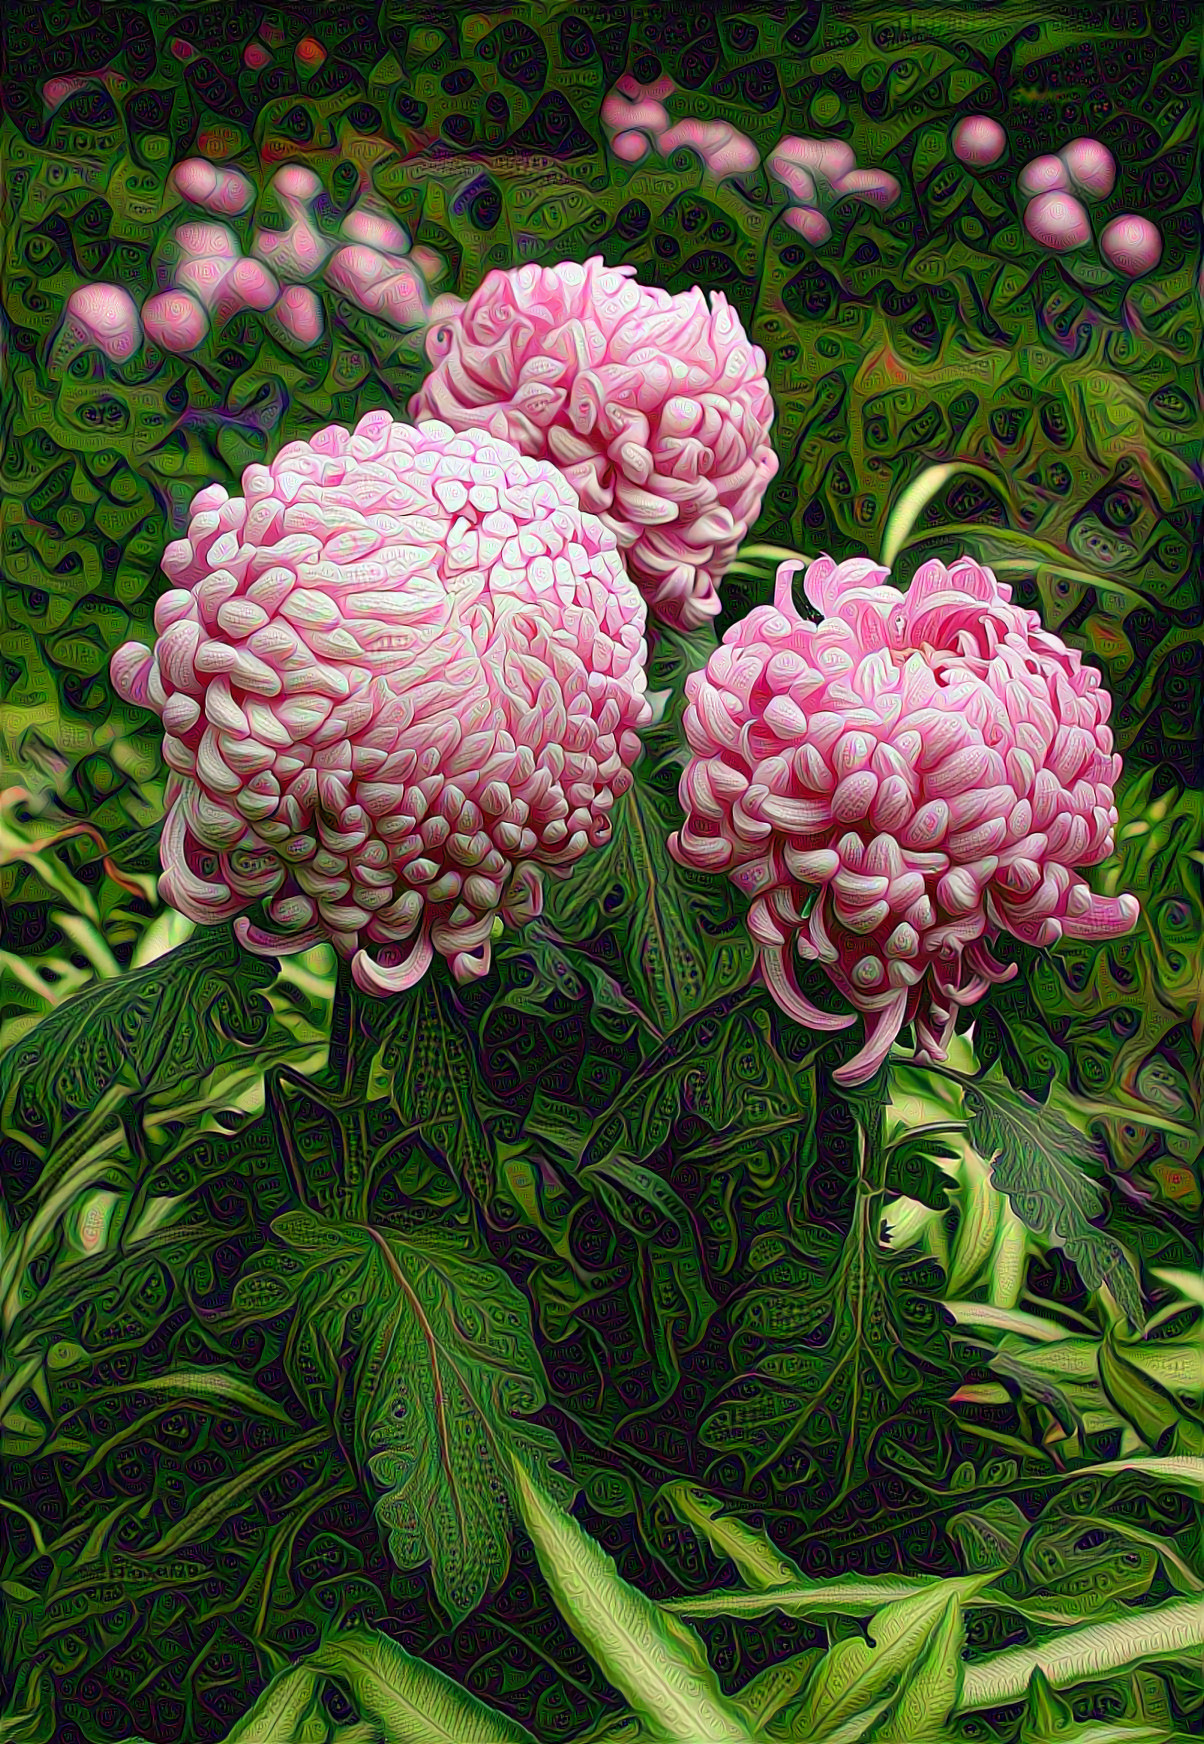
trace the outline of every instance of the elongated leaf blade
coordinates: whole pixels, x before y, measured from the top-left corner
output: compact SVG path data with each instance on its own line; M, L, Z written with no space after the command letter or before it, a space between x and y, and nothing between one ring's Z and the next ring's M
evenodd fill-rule
M796 1733L805 1737L822 1738L889 1693L892 1685L919 1661L953 1600L965 1603L988 1583L989 1575L951 1578L934 1582L926 1591L889 1604L875 1615L867 1641L855 1636L837 1642L819 1665L806 1692L795 1727Z
M803 1583L802 1572L793 1561L777 1550L766 1534L723 1512L718 1502L697 1486L686 1482L672 1482L661 1491L680 1519L706 1540L717 1555L728 1559L734 1564L747 1586L760 1591Z
M391 1638L377 1631L355 1630L334 1636L308 1660L310 1670L336 1677L346 1685L355 1706L382 1731L389 1744L536 1744L530 1733L517 1722L491 1708L445 1674L409 1654Z
M1104 1677L1143 1660L1170 1658L1204 1647L1204 1598L1195 1598L1148 1610L1134 1610L1126 1616L1072 1631L1044 1643L1013 1649L965 1668L959 1711L972 1711L1015 1701L1022 1697L1035 1671L1039 1668L1054 1688L1066 1688L1083 1681Z
M849 1576L822 1582L794 1578L789 1585L751 1591L727 1591L668 1601L668 1608L693 1617L725 1616L749 1618L769 1614L776 1610L790 1616L829 1615L867 1616L888 1604L923 1595L941 1584L940 1576Z
M875 1726L870 1736L874 1744L923 1744L939 1738L955 1705L960 1681L965 1632L960 1599L955 1595L948 1600L920 1661L904 1678L902 1685L889 1711Z
M309 1666L299 1665L285 1670L270 1683L253 1706L228 1735L226 1744L324 1744L327 1722L318 1707L318 1682Z
M658 1744L752 1744L753 1734L742 1714L723 1693L694 1632L621 1579L611 1558L515 1463L516 1486L523 1519L558 1608L591 1656L652 1732Z

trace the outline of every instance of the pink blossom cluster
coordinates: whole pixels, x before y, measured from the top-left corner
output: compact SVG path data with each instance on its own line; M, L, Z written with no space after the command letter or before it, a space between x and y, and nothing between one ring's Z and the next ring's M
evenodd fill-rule
M1003 932L1035 946L1124 933L1139 916L1135 898L1094 896L1078 872L1110 854L1117 817L1112 788L1121 768L1106 724L1111 702L1094 671L1010 597L1010 589L972 560L924 563L904 594L887 585L888 570L865 559L840 563L823 556L807 568L804 592L823 621L804 621L793 604L791 578L801 562L781 565L773 607L758 608L729 631L704 670L689 678L685 727L693 756L680 785L686 824L669 845L683 864L728 875L752 900L749 922L767 984L782 1009L811 1028L833 1030L866 1018L867 1042L834 1076L850 1085L872 1076L905 1024L914 1023L921 1059L943 1060L959 1010L1016 972L995 960L990 945ZM822 1011L800 991L795 955L823 968L855 1013Z
M1106 199L1115 186L1116 168L1111 152L1100 142L1088 137L1077 137L1055 154L1036 157L1025 166L1019 178L1020 193L1026 198L1025 227L1038 242L1053 251L1064 252L1085 246L1091 241L1091 227L1085 203ZM1108 263L1131 278L1142 275L1157 265L1162 253L1162 238L1157 228L1148 218L1124 213L1108 222L1100 236L1100 249Z
M601 119L609 137L612 151L623 161L635 164L654 150L664 158L683 148L697 154L711 174L718 179L754 172L760 164L760 154L752 140L725 121L688 118L672 123L663 102L675 89L672 81L663 77L651 85L641 85L629 75L624 75L603 101Z
M234 232L223 222L192 219L179 224L155 263L158 288L140 310L121 287L97 283L83 286L69 297L55 361L82 347L95 346L115 361L123 361L139 349L144 335L170 353L187 353L203 343L212 324L222 328L239 310L263 312L276 336L293 350L304 350L319 342L325 328L322 301L309 282L321 273L330 289L405 333L424 329L430 308L429 285L439 277L443 265L429 249L410 249L405 230L385 213L361 202L342 222L343 246L322 235L312 211L323 190L317 176L305 165L287 164L276 173L269 190L288 221L283 231L259 227L244 258ZM254 201L254 185L238 170L217 166L202 158L189 158L174 166L169 182L178 195L219 219L243 214Z
M768 158L768 172L788 193L791 203L784 216L786 224L816 246L828 239L833 231L825 211L840 198L852 197L886 209L899 198L900 187L896 178L884 170L858 169L853 149L841 140L821 140L789 136L782 139Z
M485 974L497 926L539 913L544 868L558 874L609 836L614 800L627 789L645 720L645 605L624 571L613 533L585 510L558 470L479 430L459 434L438 421L407 427L382 410L364 416L351 434L336 425L284 447L271 466L249 465L238 498L212 484L194 499L187 535L166 548L162 566L174 585L156 604L154 650L130 642L114 656L111 674L122 697L161 716L171 777L162 846L164 898L202 924L232 917L247 948L276 955L331 940L366 991L389 994L415 982L439 951L460 979ZM262 902L267 924L242 912Z
M576 488L583 507L612 529L653 614L692 629L720 611L717 586L754 518L778 463L768 438L774 412L761 349L749 342L737 315L719 292L708 297L697 287L679 296L637 283L632 266L609 268L597 256L584 263L491 272L471 298L430 331L426 347L435 367L409 405L413 418L436 417L461 430L482 426L528 455L552 460Z

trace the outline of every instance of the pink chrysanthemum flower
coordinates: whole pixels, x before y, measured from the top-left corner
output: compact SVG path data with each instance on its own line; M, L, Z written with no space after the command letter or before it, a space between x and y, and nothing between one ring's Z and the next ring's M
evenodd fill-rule
M790 579L801 563L780 566L774 606L756 609L730 630L703 672L690 676L685 728L694 754L680 785L687 822L670 847L683 864L727 874L753 899L749 920L767 984L779 1005L800 1022L822 1030L848 1027L856 1015L821 1011L800 993L792 953L819 964L869 1027L864 1049L834 1075L848 1085L872 1076L905 1024L915 1023L920 1058L943 1060L958 1010L1016 972L996 962L989 945L1003 932L1036 946L1125 933L1139 917L1136 898L1094 896L1076 870L1110 854L1117 817L1112 788L1121 768L1107 723L1111 702L1094 671L1010 597L1010 589L970 559L923 564L905 594L885 585L889 571L864 558L836 564L825 555L807 567L804 592L823 622L803 621L793 603Z
M127 643L111 664L119 693L161 715L172 778L162 844L164 898L200 923L213 923L263 901L269 925L240 914L237 936L250 949L278 955L330 939L367 992L393 993L417 981L439 950L460 979L485 974L498 915L515 924L540 912L542 868L559 873L609 835L612 801L628 787L645 719L645 605L623 569L612 532L586 512L556 470L477 430L458 435L439 421L409 428L381 410L363 417L352 434L335 425L244 471L242 498L211 485L194 499L188 536L167 547L162 566L176 586L157 602L155 651Z
M758 510L779 463L767 438L774 414L762 350L748 341L737 315L719 292L709 304L700 288L678 296L636 283L631 266L608 269L599 257L584 263L491 272L465 306L431 326L426 349L436 367L411 402L411 415L441 417L458 430L479 425L512 442L526 455L554 460L573 484L584 507L614 530L630 571L655 615L690 630L720 611L716 588Z

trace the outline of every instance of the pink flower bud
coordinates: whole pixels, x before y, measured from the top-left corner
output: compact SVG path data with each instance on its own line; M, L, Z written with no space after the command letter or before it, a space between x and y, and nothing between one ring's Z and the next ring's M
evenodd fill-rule
M147 337L169 352L183 353L194 349L202 343L208 331L208 317L200 301L186 291L174 289L152 296L143 307L142 318Z
M1094 139L1085 137L1072 140L1059 154L1075 189L1089 199L1104 199L1110 194L1115 182L1115 164L1111 154L1103 144Z
M900 195L900 186L896 178L885 171L873 169L861 169L848 172L838 180L836 187L838 196L853 196L884 209L895 203Z
M1026 208L1024 222L1029 233L1044 246L1052 250L1063 252L1084 246L1091 238L1090 226L1085 210L1074 196L1060 192L1038 194Z
M271 312L271 319L286 342L300 349L307 349L321 338L324 326L321 301L309 287L294 285L285 288Z
M1162 250L1162 240L1157 227L1146 218L1129 214L1116 217L1105 227L1100 240L1101 251L1112 266L1131 277L1140 276L1152 270L1160 261Z
M650 147L647 137L641 132L634 130L626 130L615 135L611 143L611 149L622 162L638 162L649 153Z
M789 208L783 215L785 223L812 244L817 246L828 240L832 234L830 222L821 212L809 207Z
M954 154L961 162L974 167L989 167L1001 158L1006 148L1006 134L998 121L983 115L966 116L958 122L953 131L952 146Z
M176 165L171 174L170 183L182 197L213 212L234 215L240 214L250 206L254 197L254 188L248 179L235 170L221 169L203 158L189 158Z
M142 331L137 309L127 291L116 285L95 283L78 288L67 300L58 349L73 351L93 345L113 361L122 362L129 358L141 343Z
M1061 158L1047 154L1031 160L1020 173L1019 186L1022 193L1027 196L1068 191L1071 185L1069 173Z

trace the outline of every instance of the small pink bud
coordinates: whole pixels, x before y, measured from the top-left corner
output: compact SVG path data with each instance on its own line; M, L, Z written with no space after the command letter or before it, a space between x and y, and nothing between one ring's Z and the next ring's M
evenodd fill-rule
M1045 247L1060 252L1076 249L1090 241L1091 231L1086 212L1077 199L1063 192L1038 194L1026 209L1024 222L1031 236Z
M208 331L208 318L202 305L194 296L177 289L163 292L151 297L144 306L142 314L143 324L148 337L168 352L183 353L192 350L202 343Z
M952 146L954 154L961 162L974 167L989 167L1001 158L1006 148L1006 134L998 121L984 115L975 115L962 118L953 129Z
M901 190L897 179L885 171L874 169L855 169L845 174L836 185L838 196L852 196L885 209L897 201Z
M810 207L798 207L787 210L783 216L785 223L812 244L817 246L828 240L832 234L830 222L822 213Z
M1020 173L1019 184L1022 193L1030 197L1038 194L1069 191L1070 186L1069 172L1060 158L1051 154L1031 160Z
M852 148L841 140L819 140L787 135L774 149L774 154L789 163L794 163L822 177L831 185L856 168L856 159Z
M1162 239L1156 226L1144 217L1127 214L1114 219L1105 227L1100 240L1101 251L1112 266L1131 277L1140 276L1152 270L1160 261L1162 250Z
M1059 154L1075 189L1089 199L1104 199L1111 193L1115 182L1115 165L1111 154L1103 144L1094 139L1085 137L1072 140Z
M649 142L644 134L635 130L627 130L616 135L611 142L611 149L621 161L631 163L638 162L647 155L650 149Z
M123 362L136 350L141 341L142 331L137 309L130 295L121 287L109 284L95 283L76 289L68 299L65 310L63 341L75 347L94 345L115 362Z
M324 327L321 304L315 293L306 286L293 285L286 288L271 313L286 339L303 349L310 347L321 338Z

